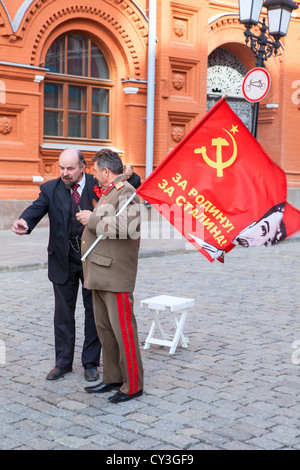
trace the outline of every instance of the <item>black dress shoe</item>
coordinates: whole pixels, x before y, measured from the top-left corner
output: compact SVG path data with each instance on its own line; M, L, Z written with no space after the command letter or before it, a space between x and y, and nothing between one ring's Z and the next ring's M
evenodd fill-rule
M70 372L72 372L72 367L63 369L58 367L53 368L46 377L47 380L56 380L62 377L64 377L64 375Z
M108 398L108 400L112 403L119 403L127 401L138 397L142 395L143 393L143 389L134 394L126 394L120 391L120 390L114 395Z
M88 387L85 388L85 391L89 393L104 393L110 391L119 389L122 385L122 383L106 383L102 382L94 386Z
M92 363L88 363L84 365L85 373L85 380L88 381L97 381L99 378L99 373L97 367Z

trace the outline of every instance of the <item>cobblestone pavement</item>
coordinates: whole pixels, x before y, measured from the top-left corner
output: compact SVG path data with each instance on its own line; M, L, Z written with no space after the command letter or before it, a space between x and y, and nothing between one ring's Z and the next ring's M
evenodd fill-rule
M73 372L56 382L45 381L45 377L54 364L53 323L53 295L46 269L0 272L0 449L14 449L147 450L262 449L300 449L300 295L299 291L300 269L299 260L300 242L296 240L273 248L244 249L237 248L228 254L225 264L210 263L197 252L144 257L140 259L135 298L135 306L145 371L145 394L137 399L118 405L108 403L107 394L95 396L83 392L86 385L80 361L83 328L82 323L83 311L80 295L76 312L77 330L77 342ZM196 302L188 316L184 331L190 340L188 350L178 346L175 355L170 355L167 347L153 346L144 351L143 345L151 323L149 312L139 304L144 298L164 294L194 298Z

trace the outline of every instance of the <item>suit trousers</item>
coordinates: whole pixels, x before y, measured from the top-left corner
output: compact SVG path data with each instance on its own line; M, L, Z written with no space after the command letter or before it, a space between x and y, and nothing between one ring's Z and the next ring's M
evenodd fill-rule
M100 360L101 344L99 340L95 324L92 299L92 291L88 290L83 287L83 274L81 258L81 254L71 249L69 256L69 276L66 284L57 284L53 283L55 303L54 316L54 326L56 366L62 368L68 368L72 367L74 356L75 340L76 336L75 325L75 314L76 304L80 281L82 285L82 294L85 313L84 326L84 341L81 358L83 366L88 363L92 363L98 366Z
M126 293L104 292L103 291L93 290L93 302L96 326L102 346L103 374L103 382L108 383L123 383L120 389L124 394L133 394L143 389L143 367L139 344L136 320L133 311L133 293Z

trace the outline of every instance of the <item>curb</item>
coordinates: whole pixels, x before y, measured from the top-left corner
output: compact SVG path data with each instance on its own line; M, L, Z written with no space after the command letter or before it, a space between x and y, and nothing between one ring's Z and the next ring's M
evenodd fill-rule
M0 266L0 273L14 272L23 271L28 271L40 269L48 269L48 265L47 261L42 263L38 263L22 265L6 266ZM141 253L139 255L139 259L155 257L160 257L176 255L181 254L187 254L192 252L196 252L198 250L177 249L175 250L158 250Z
M189 249L183 248L184 249L164 250L155 250L140 252L139 259L155 257L174 256L172 255L187 254L192 253L198 251L193 247ZM43 262L41 263L36 263L23 265L7 266L0 266L0 273L16 272L23 271L28 271L40 269L48 269L48 262ZM300 242L300 236L291 237L291 238L280 243L280 245ZM242 248L241 246L236 248Z

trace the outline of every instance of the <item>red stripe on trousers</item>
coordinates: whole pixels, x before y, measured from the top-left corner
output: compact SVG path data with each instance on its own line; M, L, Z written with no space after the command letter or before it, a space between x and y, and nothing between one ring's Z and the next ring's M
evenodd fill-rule
M134 334L131 321L131 306L128 293L124 293L125 307L125 311L128 331L129 341L131 345L131 357L133 370L134 388L134 393L138 393L138 367L136 350L135 343Z
M128 295L128 293L117 293L117 301L120 325L124 346L127 364L129 384L129 394L137 393L138 389L138 376L136 354L133 332L131 322L131 307ZM124 294L125 310L124 312L123 299Z

